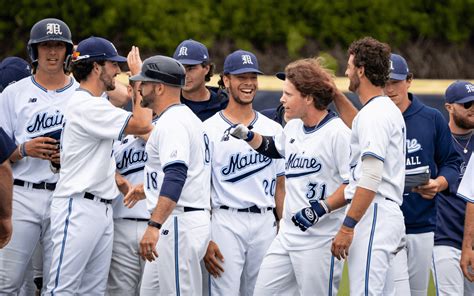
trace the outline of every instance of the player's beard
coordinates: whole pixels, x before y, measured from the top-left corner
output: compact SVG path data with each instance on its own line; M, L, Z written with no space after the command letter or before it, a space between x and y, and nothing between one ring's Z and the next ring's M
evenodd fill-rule
M453 120L457 126L463 129L473 129L474 127L474 121L472 120L467 116L460 116L456 111L452 113L453 119Z
M115 89L114 77L111 76L106 74L105 66L104 68L103 66L102 71L99 77L100 81L102 81L103 82L106 89L106 91L111 91Z
M142 99L140 103L140 106L143 108L148 108L152 109L152 106L154 102L155 93L155 89L153 87L153 90L149 93L145 95L142 95Z
M247 101L243 101L239 96L238 94L238 90L236 91L233 90L232 85L229 85L231 86L227 88L227 92L231 95L235 102L239 104L240 105L248 105L252 104L255 97L254 95L251 100Z
M360 86L360 80L356 73L355 73L351 76L353 77L349 77L350 81L349 89L350 91L356 93Z

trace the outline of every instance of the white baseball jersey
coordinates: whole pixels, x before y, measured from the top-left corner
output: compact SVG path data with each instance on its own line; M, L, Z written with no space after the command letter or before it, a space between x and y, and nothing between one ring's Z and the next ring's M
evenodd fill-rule
M181 163L187 166L187 177L177 204L178 206L210 209L210 178L209 155L208 139L204 132L202 123L199 119L188 107L183 104L177 104L171 106L163 112L157 120L154 128L146 144L146 151L148 158L145 165L144 178L144 187L147 200L148 211L152 212L156 206L159 196L164 177L163 169L168 165L176 163Z
M129 181L133 186L144 182L143 176L144 176L143 172L148 156L145 150L146 142L137 136L129 135L119 141L114 142L114 153L116 164L116 170ZM119 193L118 197L113 201L114 219L119 218L138 218L149 219L150 215L147 209L145 201L140 201L132 208L125 207L123 203L123 194Z
M223 205L232 208L247 208L255 205L259 208L275 207L275 203L274 196L277 176L284 175L284 164L283 160L275 160L260 154L254 150L245 142L239 139L229 137L227 141L221 141L225 130L234 124L228 120L221 111L204 122L205 130L209 138L211 153L212 180L211 199L213 208L218 208ZM255 111L255 120L249 125L254 126L252 130L261 134L271 136L281 133L282 129L280 125Z
M280 223L281 243L287 250L301 250L321 247L330 243L342 223L344 215L344 210L340 209L322 217L314 227L310 227L306 232L302 232L291 220L292 216L303 208L310 207L310 202L322 200L328 197L344 183L348 184L349 174L349 148L350 130L335 113L330 112L317 127L310 129L305 128L303 122L299 119L290 120L286 125L283 133L275 138L275 144L281 155L285 156L286 164L285 174L286 178L286 192L283 219Z
M79 84L71 77L70 82L63 88L56 90L47 90L37 83L33 75L23 79L11 85L5 89L0 98L0 125L11 138L14 139L17 145L50 132L62 129L63 124L65 121L64 114L65 106ZM35 183L45 182L50 183L55 183L58 178L58 174L54 174L51 170L49 161L37 158L30 157L26 157L12 164L13 178Z
M394 103L386 96L376 96L366 103L353 120L350 145L351 149L350 168L350 182L345 191L345 198L351 200L354 196L358 181L361 176L361 162L364 157L371 156L383 161L384 163L382 181L379 186L375 198L387 198L395 202L399 205L402 205L405 175L406 129L403 117L400 111Z
M115 161L112 151L113 140L122 140L124 130L132 114L114 106L104 97L95 97L88 92L79 88L73 95L68 103L65 113L66 121L61 140L61 163L60 178L53 196L58 197L68 197L78 193L87 192L105 199L114 199L119 193L115 180Z
M463 178L459 186L458 190L457 195L467 201L467 202L474 203L474 187L473 183L474 177L474 153L472 153L465 171L464 174Z

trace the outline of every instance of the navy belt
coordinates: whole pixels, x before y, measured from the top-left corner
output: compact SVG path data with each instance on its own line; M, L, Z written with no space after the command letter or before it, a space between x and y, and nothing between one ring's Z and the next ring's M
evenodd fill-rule
M86 192L83 197L90 200L95 200L96 196L88 192ZM107 204L111 204L112 202L112 200L100 198L97 197L97 200L100 202Z
M127 220L139 222L148 222L149 220L150 219L140 218L123 218L121 219Z
M248 208L236 209L239 212L244 212L257 213L261 213L265 211L259 208L255 205L254 205ZM232 209L227 206L223 205L225 206L220 206L220 209L224 209L227 210ZM266 210L269 211L273 209L272 207L267 207Z
M187 207L183 207L184 212L200 211L204 211L204 208L199 208Z
M383 198L386 200L396 203L393 199L387 198ZM347 199L347 201L346 199L347 203L351 203L352 201L352 199Z
M42 189L47 190L54 191L56 187L56 183L45 183L47 182L35 183L27 182L22 180L16 179L14 179L14 183L12 184L19 186L23 186L24 188L25 184L26 184L30 183L34 189Z

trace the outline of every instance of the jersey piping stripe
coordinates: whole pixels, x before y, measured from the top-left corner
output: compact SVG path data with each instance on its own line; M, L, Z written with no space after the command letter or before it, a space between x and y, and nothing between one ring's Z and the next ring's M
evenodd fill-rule
M130 174L138 172L144 170L144 166L141 166L139 167L125 171L126 172L121 172L122 177L123 176L126 176Z
M334 264L334 256L331 256L330 270L329 279L328 296L332 296L333 294L332 290L333 282Z
M63 92L69 88L74 84L74 81L71 77L69 83L65 86L59 89L55 90L56 94L57 93ZM48 90L42 86L35 80L34 75L31 76L32 83L43 91L46 92L48 92Z
M320 129L328 123L334 119L338 118L338 117L335 113L330 110L329 111L329 112L321 122L314 128L310 130L306 130L303 125L303 130L305 134L310 134L315 132Z
M469 198L458 192L457 195L457 196L461 198L467 202L474 203L474 199Z
M434 274L433 273L434 282L435 286L436 296L439 296L438 282L437 271L434 258L434 251L432 254L432 263Z
M368 156L371 156L376 158L377 159L382 160L380 161L384 162L384 158L380 156L377 155L377 154L370 152L366 152L362 154L361 159L363 159Z
M232 126L234 125L234 123L227 119L223 113L223 111L220 111L219 114L223 120L227 123ZM258 119L258 115L259 113L254 110L253 111L255 116L251 123L250 122L249 127L254 125L255 123Z
M176 295L179 296L180 296L180 292L179 273L179 258L178 253L179 249L178 244L179 246L178 235L178 217L174 217L174 234L175 244L174 248L175 256L175 273L176 291Z
M68 214L67 214L65 222L63 240L62 239L61 250L55 280L55 285L51 292L51 295L54 296L55 289L59 286L59 281L60 271L63 259L65 246L67 237L67 232L69 223L69 219L72 212L72 205L73 199L69 198Z
M184 161L178 160L176 161L172 161L163 165L162 170L164 170L167 166L175 164L182 164L188 168L188 166Z
M209 272L208 275L208 287L209 291L208 292L208 296L211 296L211 289L212 291L211 282L211 276Z
M268 163L263 166L256 169L230 179L222 180L226 182L231 182L233 183L239 181L248 177L264 169L271 164L272 164L272 160L271 159Z
M177 104L173 104L169 106L163 111L162 112L161 114L156 116L154 120L156 122L162 117L164 113L171 109L175 107L178 107L187 106L181 103L175 103Z
M130 113L125 121L119 134L118 139L120 141L122 140L125 134L124 133L125 130L133 114L131 113Z
M70 79L70 82L64 87L57 90L55 91L58 93L62 92L66 90L71 87L74 83L74 81L71 77Z
M377 218L377 214L378 204L374 202L374 211L373 218L372 227L370 235L368 249L366 266L365 285L365 295L369 296L369 285L370 267L371 259L372 247L375 231Z

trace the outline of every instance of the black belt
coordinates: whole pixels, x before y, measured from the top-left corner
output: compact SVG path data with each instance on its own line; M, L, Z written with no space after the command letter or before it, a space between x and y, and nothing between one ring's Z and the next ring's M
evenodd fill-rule
M202 208L184 207L183 208L184 212L200 211L204 211L204 209Z
M237 209L238 212L245 212L258 213L262 213L263 211L264 210L259 208L255 205L252 206L248 208ZM232 209L227 206L220 206L220 209L224 209L227 210ZM267 207L266 210L269 211L273 209L272 207Z
M88 192L86 192L83 197L90 200L94 200L96 196L95 196L92 194ZM97 200L103 203L107 204L111 204L112 202L112 200L100 198L97 199Z
M150 219L140 218L123 218L121 219L127 220L139 222L148 222L149 220Z
M45 183L47 182L35 183L27 182L22 180L16 179L14 179L14 183L12 184L19 186L26 186L24 185L28 183L32 184L32 188L37 189L43 189L47 190L54 191L56 187L56 183Z

